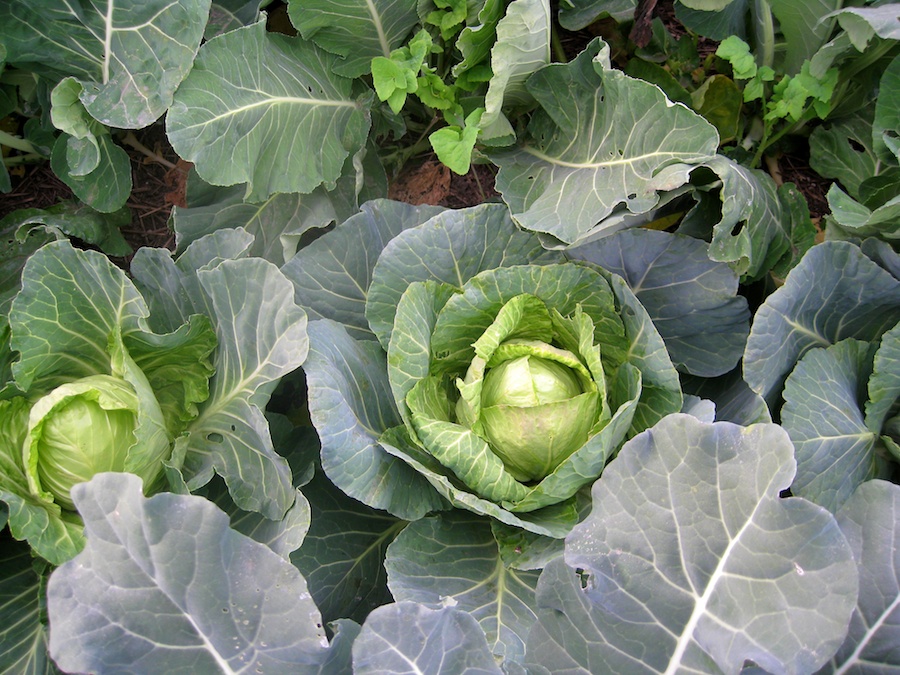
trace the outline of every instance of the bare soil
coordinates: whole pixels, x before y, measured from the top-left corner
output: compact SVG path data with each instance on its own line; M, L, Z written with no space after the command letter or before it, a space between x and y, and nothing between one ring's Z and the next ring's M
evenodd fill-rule
M132 212L131 226L122 229L124 237L135 249L146 246L174 249L174 233L168 228L168 219L173 205L185 205L184 187L190 165L180 160L167 142L161 126L153 126L135 133L144 146L150 149L156 156L150 157L133 148L124 146L131 160L133 187L127 206ZM30 208L47 208L63 201L77 200L70 188L55 175L47 162L20 167L19 172L11 172L12 191L0 197L0 218L15 210Z

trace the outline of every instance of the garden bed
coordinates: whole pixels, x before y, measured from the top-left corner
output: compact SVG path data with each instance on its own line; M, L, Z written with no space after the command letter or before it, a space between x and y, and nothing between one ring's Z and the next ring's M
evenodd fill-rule
M421 0L124 2L114 6L16 0L0 6L0 141L4 146L0 271L0 591L0 670L7 672L311 672L322 673L777 672L810 673L897 667L900 569L895 539L900 455L900 143L900 3L841 7L827 0L811 15L807 3L682 0L591 2Z

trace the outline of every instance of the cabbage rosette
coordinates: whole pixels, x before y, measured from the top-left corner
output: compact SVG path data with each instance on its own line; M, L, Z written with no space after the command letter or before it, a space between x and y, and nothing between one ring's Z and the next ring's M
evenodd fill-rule
M136 287L102 255L75 249L66 241L49 244L32 255L23 271L21 288L9 311L10 346L18 353L0 403L0 498L8 507L8 525L15 538L28 541L34 552L56 565L78 554L84 543L83 524L71 497L72 488L102 472L130 472L140 477L148 494L162 488L175 440L198 415L198 406L209 397L209 381L214 371L211 358L218 342L210 318L196 313L175 330L161 335L151 331L145 322L150 311Z
M563 538L579 518L579 491L594 482L625 440L682 407L679 377L649 316L621 278L591 263L568 260L561 252L544 250L537 237L518 230L503 206L492 204L433 215L385 201L367 208L299 253L285 268L310 314L323 318L310 324L310 355L306 365L311 417L322 442L322 464L331 481L352 497L410 521L451 506L463 508L537 535ZM351 281L334 276L335 285L326 290L315 286L308 267L349 251L375 248L381 240L378 261ZM334 296L353 293L365 288L365 296L344 305Z
M644 385L641 369L626 359L631 340L610 282L612 276L584 264L569 262L563 264L514 266L481 272L452 294L430 283L415 282L401 297L388 350L388 374L396 401L407 424L402 430L390 430L381 441L393 454L413 463L450 502L489 514L508 524L553 536L564 534L578 516L574 497L580 488L595 481L624 439L655 421L657 411L680 406L678 391L673 385L667 401L656 400L650 391L639 420L635 419ZM425 370L426 363L413 364L405 347L410 338L409 328L420 319L421 296L450 297L435 313L429 334L419 329L414 339L430 341L428 375L419 379L408 377L410 371ZM617 290L633 303L625 306L636 314L641 309L622 283ZM551 518L533 512L556 506Z

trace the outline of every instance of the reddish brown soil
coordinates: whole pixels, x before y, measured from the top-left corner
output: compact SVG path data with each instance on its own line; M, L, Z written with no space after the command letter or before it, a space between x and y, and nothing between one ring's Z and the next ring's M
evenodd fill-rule
M144 246L174 248L174 233L169 230L167 223L173 204L184 205L184 184L189 166L180 160L165 140L165 136L161 128L151 127L136 134L143 144L165 160L176 165L174 169L124 145L131 159L133 188L127 204L132 213L131 226L122 229L124 235L134 249ZM0 196L0 218L17 209L34 208L47 208L62 201L75 199L71 190L52 172L48 163L28 165L12 175L12 192Z

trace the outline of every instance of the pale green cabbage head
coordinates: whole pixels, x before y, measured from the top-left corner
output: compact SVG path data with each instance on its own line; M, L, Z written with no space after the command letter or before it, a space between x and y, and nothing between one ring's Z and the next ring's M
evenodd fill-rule
M38 400L30 410L28 432L24 446L24 465L32 492L50 498L64 509L75 510L69 493L74 485L88 480L97 473L109 471L127 471L139 475L148 486L159 477L170 449L166 435L159 435L149 444L143 444L139 453L131 452L136 443L135 430L141 405L133 387L123 379L107 375L88 376L60 386Z
M598 408L598 389L574 354L545 343L535 342L526 345L512 342L503 346L525 347L534 353L508 358L489 370L486 374L482 394L482 428L495 453L499 455L513 476L522 481L539 480L552 471L563 460L584 444L595 421Z
M471 428L489 444L494 454L500 457L509 473L520 482L539 481L550 473L566 458L583 446L600 417L608 420L608 409L604 416L602 394L606 390L600 359L592 358L593 374L575 351L579 345L571 344L566 348L552 344L553 334L544 335L545 340L510 337L525 328L520 319L536 314L542 320L551 316L543 302L534 296L523 294L512 299L499 313L479 348L484 350L501 338L494 351L483 353L487 358L476 355L467 369L466 378L457 384L468 395L461 395L456 404L456 419ZM511 324L510 317L514 315L519 319ZM559 317L558 322L565 323L566 319Z

